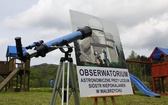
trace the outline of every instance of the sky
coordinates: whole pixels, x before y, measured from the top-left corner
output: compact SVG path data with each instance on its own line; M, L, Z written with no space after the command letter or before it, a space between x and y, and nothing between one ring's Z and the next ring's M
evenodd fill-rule
M168 4L168 0L0 0L0 57L0 61L6 60L6 54L7 46L10 45L15 46L15 37L21 37L22 41L22 46L27 46L37 41L42 40L45 42L55 39L73 32L72 31L71 22L70 17L69 10L73 10L91 15L102 18L109 21L113 22L117 25L124 51L126 59L131 53L131 51L135 51L139 55L143 55L149 57L155 47L159 47L168 48ZM31 65L35 65L43 63L55 64L59 64L60 57L65 56L58 50L54 50L46 55L46 57L32 58L31 61ZM71 55L74 57L74 54Z

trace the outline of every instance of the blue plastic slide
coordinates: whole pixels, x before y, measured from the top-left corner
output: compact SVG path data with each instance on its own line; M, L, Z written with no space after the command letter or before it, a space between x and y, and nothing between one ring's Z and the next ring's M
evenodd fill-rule
M160 95L155 93L147 88L138 78L131 74L130 73L130 78L132 82L133 83L134 83L137 88L144 94L149 96L160 97Z

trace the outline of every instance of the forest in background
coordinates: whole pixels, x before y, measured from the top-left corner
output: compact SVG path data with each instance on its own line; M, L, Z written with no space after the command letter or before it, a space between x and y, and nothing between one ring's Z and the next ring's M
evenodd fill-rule
M30 71L31 69L30 76L30 87L50 87L50 80L54 80L56 76L56 71L57 73L58 67L60 65L53 64L49 64L45 63L43 64L31 66ZM67 71L66 73L67 69L67 68L65 68L65 75L66 75ZM74 70L76 70L76 66L74 64ZM65 67L66 67L67 67L67 63L65 63ZM65 81L64 79L65 83L66 83L66 79L67 80L65 76ZM78 75L76 74L75 74L76 76Z

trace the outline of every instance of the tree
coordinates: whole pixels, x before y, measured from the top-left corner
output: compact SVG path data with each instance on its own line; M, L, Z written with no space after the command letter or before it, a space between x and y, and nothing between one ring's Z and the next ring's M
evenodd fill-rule
M137 53L136 53L133 51L131 51L131 53L128 57L127 59L131 60L135 60L137 57L138 56Z
M151 80L151 64L147 63L143 63L131 62L127 62L127 67L130 73L134 75L140 79L142 81L143 81L148 84L149 88L150 87L152 83ZM128 60L142 61L146 62L150 62L148 58L149 57L146 57L142 55L143 56L137 55L133 50L127 59Z

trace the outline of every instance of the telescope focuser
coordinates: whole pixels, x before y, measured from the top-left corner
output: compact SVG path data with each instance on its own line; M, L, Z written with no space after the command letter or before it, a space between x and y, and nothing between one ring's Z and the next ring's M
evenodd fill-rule
M39 46L43 43L45 42L43 40L39 40L41 41L35 42L31 45L27 46L26 49L32 49L34 47Z

